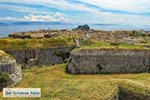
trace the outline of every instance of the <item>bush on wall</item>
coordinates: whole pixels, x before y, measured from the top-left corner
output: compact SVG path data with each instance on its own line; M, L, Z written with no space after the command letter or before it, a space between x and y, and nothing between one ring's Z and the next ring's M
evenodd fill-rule
M8 82L10 80L10 76L8 72L1 72L0 75L0 82Z

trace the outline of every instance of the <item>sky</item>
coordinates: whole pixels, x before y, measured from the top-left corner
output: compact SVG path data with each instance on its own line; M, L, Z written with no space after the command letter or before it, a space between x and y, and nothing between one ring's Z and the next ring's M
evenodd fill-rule
M0 22L5 21L32 21L53 22L64 22L69 23L88 24L120 24L141 25L150 25L150 0L0 0Z

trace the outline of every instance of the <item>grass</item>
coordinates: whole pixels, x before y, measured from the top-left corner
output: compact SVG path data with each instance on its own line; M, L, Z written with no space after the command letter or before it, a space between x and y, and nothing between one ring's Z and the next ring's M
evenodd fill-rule
M118 45L112 45L111 43L107 42L102 42L98 41L92 44L87 46L83 46L80 48L75 49L74 51L82 50L87 49L127 49L140 50L144 50L142 49L146 50L150 50L150 48L146 47L143 45L137 44L139 45L132 45L124 43L118 43Z
M23 70L23 79L20 83L13 87L15 87L15 88L19 87L24 88L41 88L42 92L42 97L40 98L9 98L7 99L2 97L2 93L0 91L0 99L5 100L108 100L116 91L118 86L119 86L133 93L136 93L144 95L150 96L150 74L146 73L138 74L117 74L107 75L103 74L91 75L75 75L67 74L63 71L65 71L66 64L60 64L62 65L57 65L48 67L44 66L45 67L32 67L31 69L27 69Z
M0 56L2 56L6 54L4 51L0 50Z
M74 45L74 43L72 39L68 38L61 38L57 37L59 38L55 38L45 39L47 38L43 39L22 39L6 38L1 38L0 41L0 49L3 50L18 49L25 49L40 48L46 48L50 47L65 46Z
M7 62L11 61L15 59L10 55L1 50L0 51L0 64L5 63L9 63Z

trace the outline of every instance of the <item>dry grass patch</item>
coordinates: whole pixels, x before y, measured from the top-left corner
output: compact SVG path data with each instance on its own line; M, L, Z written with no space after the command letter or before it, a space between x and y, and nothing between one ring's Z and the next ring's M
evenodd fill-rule
M66 38L61 38L57 37L59 38L55 38L45 39L47 38L39 39L33 39L35 38L31 39L23 39L7 38L1 38L0 41L0 49L3 50L10 50L15 49L13 50L20 49L25 49L40 48L47 48L52 47L63 46L67 46L74 45L73 41Z
M40 67L32 67L31 69L27 69L23 70L23 79L20 83L13 87L30 88L41 88L42 90L42 96L40 99L34 98L36 99L27 98L29 99L23 98L11 98L5 99L2 97L2 93L0 91L0 97L4 100L69 100L107 100L113 96L116 92L118 89L118 85L123 87L124 88L129 91L133 91L133 93L137 93L145 95L149 94L149 92L150 88L143 85L147 84L145 85L150 85L150 79L149 81L150 74L146 73L140 74L112 74L105 75L107 74L87 75L77 75L67 74L63 71L65 71L66 64L60 64L62 65L58 65L47 67L46 66ZM142 86L140 85L143 84Z
M0 51L0 56L6 55L5 54L5 52L1 50Z

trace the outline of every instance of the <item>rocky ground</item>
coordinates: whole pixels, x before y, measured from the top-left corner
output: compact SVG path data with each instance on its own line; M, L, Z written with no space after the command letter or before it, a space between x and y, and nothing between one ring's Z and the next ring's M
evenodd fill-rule
M150 39L150 32L147 32L142 30L136 31L137 30L129 31L118 30L114 31L107 31L97 30L89 29L91 28L87 25L82 25L84 26L78 26L77 28L70 30L65 30L67 29L61 30L45 30L33 31L25 32L13 33L9 35L9 37L16 38L26 39L33 38L40 39L45 38L49 38L64 37L73 38L79 41L78 45L82 44L81 42L89 40L94 41L109 42L113 44L117 44L122 43L131 44L129 45L138 44L145 45L149 47Z

